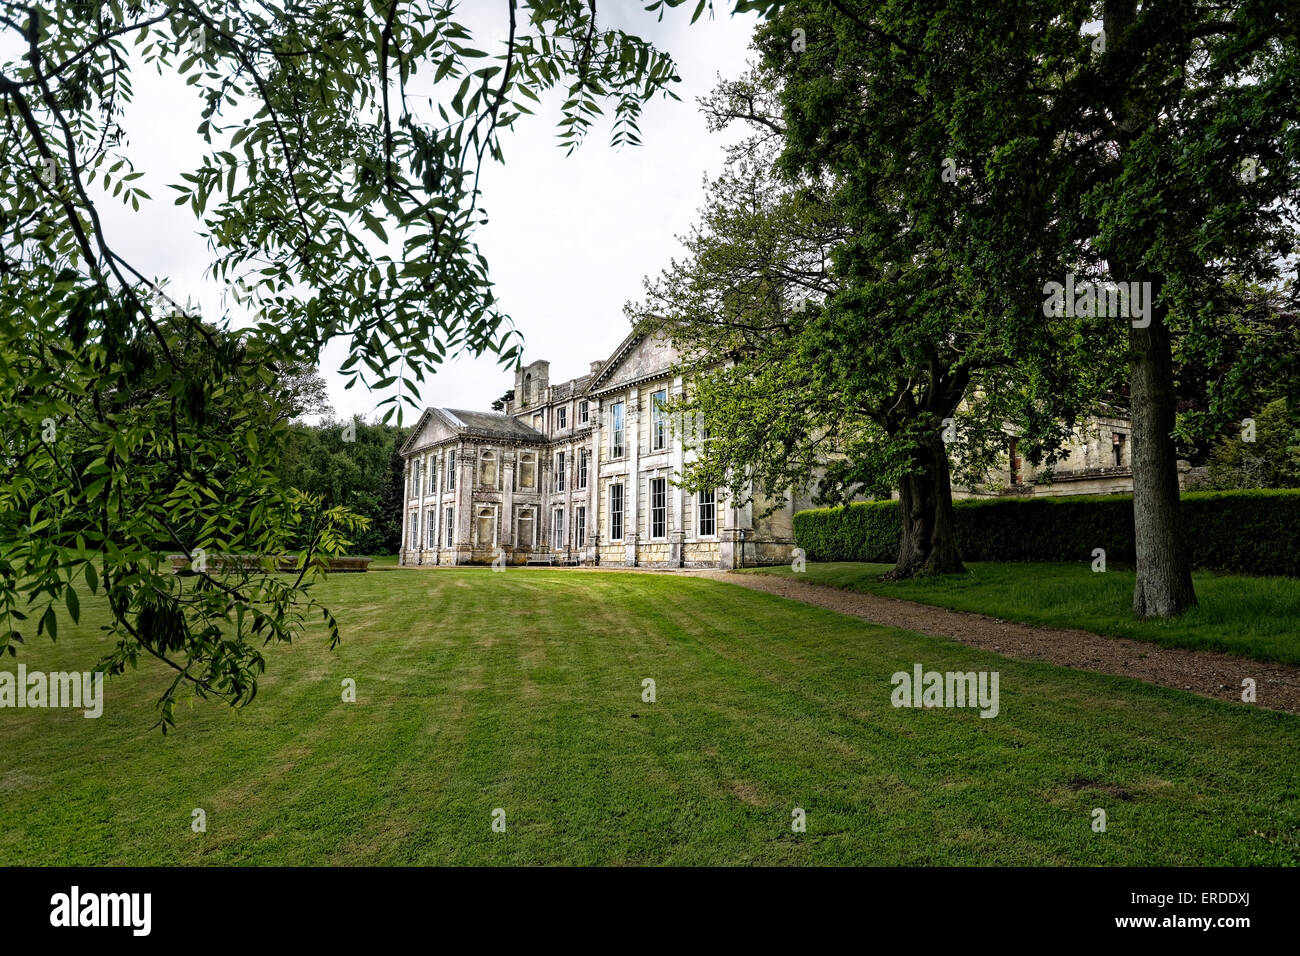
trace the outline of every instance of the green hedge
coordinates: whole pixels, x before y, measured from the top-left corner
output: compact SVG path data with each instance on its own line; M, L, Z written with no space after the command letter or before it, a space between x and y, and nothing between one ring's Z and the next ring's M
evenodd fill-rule
M1135 556L1131 495L960 500L954 504L956 538L963 559L975 561L1044 561L1091 560L1093 548L1104 547L1108 561L1132 562ZM1300 490L1250 490L1188 493L1182 497L1182 512L1196 567L1253 574L1300 576ZM895 562L901 534L897 502L875 502L798 512L793 518L797 543L813 561Z

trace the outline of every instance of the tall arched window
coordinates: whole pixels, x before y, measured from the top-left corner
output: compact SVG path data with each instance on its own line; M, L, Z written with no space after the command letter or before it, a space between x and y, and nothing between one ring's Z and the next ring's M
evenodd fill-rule
M531 373L527 373L524 378L523 403L525 407L531 405L533 400L533 390Z
M536 489L536 455L532 452L525 452L520 455L519 463L518 484L519 489Z
M495 511L491 508L482 508L477 512L476 523L476 544L480 547L488 547L495 544Z
M516 547L531 548L535 545L534 537L534 511L530 508L520 510L517 520L516 531Z
M495 488L497 483L497 464L496 457L492 451L483 451L480 461L480 477L479 481L480 485L491 487Z

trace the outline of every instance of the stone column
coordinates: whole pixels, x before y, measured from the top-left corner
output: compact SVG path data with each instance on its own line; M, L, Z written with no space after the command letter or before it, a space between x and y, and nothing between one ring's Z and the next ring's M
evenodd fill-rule
M502 499L501 514L499 518L498 539L503 550L507 552L507 561L509 561L509 550L518 545L514 540L513 503L513 490L517 453L516 449L503 449L501 453L501 475Z
M403 475L403 488L402 507L400 519L401 539L399 547L400 563L404 565L409 563L410 540L409 521L408 517L409 511L411 488L411 462L409 458L404 462Z
M460 564L469 562L473 545L473 489L475 461L471 447L467 446L463 441L457 444L456 455L457 481L455 507L455 528L454 541L456 553L453 563Z
M600 526L599 519L601 503L599 476L599 444L593 433L588 442L588 479L586 524L587 528L585 540L586 544L585 560L594 563L598 562L597 534Z
M550 540L550 512L553 495L551 487L553 468L552 458L553 452L549 447L543 446L537 453L538 510L535 520L534 537L537 551L549 550Z
M566 530L565 537L565 561L572 560L576 526L574 506L574 497L578 471L577 458L579 450L576 445L570 444L566 449L566 466L564 502Z
M627 476L625 482L625 518L624 523L625 563L633 567L638 563L639 517L639 475L638 471L640 436L639 422L640 414L639 390L633 387L628 394L625 415L625 433L627 460Z
M444 539L442 493L445 480L445 460L441 452L435 451L429 460L435 463L433 500L434 504L433 533L433 556L435 565L441 564L441 551Z
M594 564L599 564L599 533L602 526L601 519L602 509L606 506L601 479L603 404L599 399L592 399L589 413L594 416L590 440L591 456L589 464L589 477L588 544L589 558Z
M684 540L685 536L684 521L684 489L674 483L681 480L684 461L685 428L684 424L673 434L670 452L670 466L666 490L668 511L667 526L670 545L669 550L669 564L674 567L682 567L684 563ZM682 381L680 376L674 376L669 391L670 402L680 398L682 391Z
M420 473L416 492L418 539L417 543L418 553L417 564L421 565L425 564L425 554L427 549L428 523L425 489L428 481L428 455L423 453L420 457Z

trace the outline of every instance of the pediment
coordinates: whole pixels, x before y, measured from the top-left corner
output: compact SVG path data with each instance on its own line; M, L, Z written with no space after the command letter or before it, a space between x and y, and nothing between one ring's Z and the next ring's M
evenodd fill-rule
M656 336L640 335L628 339L599 372L597 380L587 387L589 391L596 392L613 389L662 374L668 373L679 360L679 354L668 340Z
M456 436L456 432L435 409L428 409L423 414L412 434L404 444L403 451L408 452L433 445Z

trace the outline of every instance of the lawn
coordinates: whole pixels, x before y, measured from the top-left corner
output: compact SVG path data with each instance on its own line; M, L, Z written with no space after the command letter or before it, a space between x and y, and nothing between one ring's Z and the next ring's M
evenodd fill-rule
M1131 611L1135 572L1116 568L1095 574L1088 563L967 563L968 573L887 583L879 580L893 565L843 562L822 564L808 563L805 572L796 573L788 566L744 571L789 576L812 583L871 593L1037 625L1082 629L1103 635L1127 637L1169 646L1230 652L1259 660L1300 664L1300 580L1284 577L1257 577L1199 572L1193 575L1200 606L1173 621L1137 620Z
M1292 864L1300 862L1300 718L1111 677L1010 660L949 641L892 630L733 585L682 576L518 569L466 569L336 575L324 587L345 631L342 648L329 653L318 634L268 653L269 668L255 703L237 714L211 702L178 709L179 728L164 738L150 726L166 675L153 665L108 682L102 718L52 710L2 710L0 864ZM928 670L994 670L1000 672L1000 714L988 720L969 709L894 709L889 676L918 662ZM20 651L28 669L79 669L102 653L103 606L87 596L80 627L61 621L57 646L44 641ZM192 809L207 811L207 833L190 831ZM345 677L357 682L357 703L339 699ZM791 832L793 809L806 810L807 832ZM1107 832L1092 831L1093 808L1107 811ZM645 678L656 681L657 702L641 700ZM495 808L505 810L506 832L490 828Z

